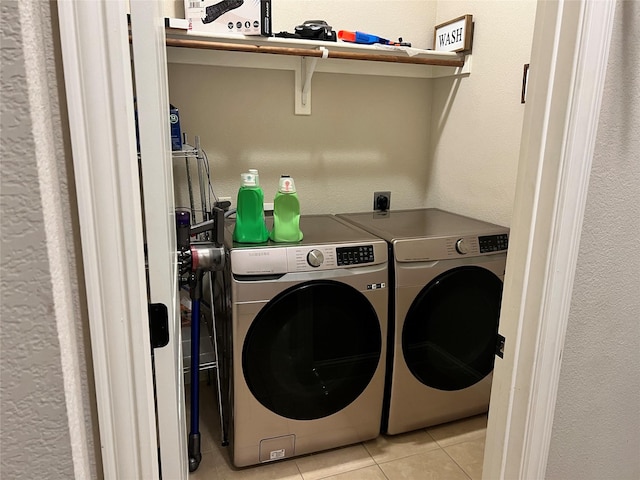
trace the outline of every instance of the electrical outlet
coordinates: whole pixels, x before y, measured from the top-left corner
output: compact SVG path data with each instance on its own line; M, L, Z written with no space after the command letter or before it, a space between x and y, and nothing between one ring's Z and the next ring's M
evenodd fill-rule
M228 196L219 196L221 197L217 197L217 201L215 205L216 206L218 206L222 208L226 211L231 207L232 202L232 198ZM228 204L224 203L228 201Z
M382 191L378 192L374 192L373 199L373 211L385 211L390 209L390 205L391 193L390 191Z

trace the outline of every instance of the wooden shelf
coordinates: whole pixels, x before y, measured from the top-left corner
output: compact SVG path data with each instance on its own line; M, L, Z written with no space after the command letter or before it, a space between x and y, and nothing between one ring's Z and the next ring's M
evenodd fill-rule
M395 47L384 45L362 45L339 41L335 42L313 41L272 37L229 35L210 35L200 32L194 32L181 28L171 28L180 21L167 19L166 38L168 63L224 66L228 67L288 70L295 72L295 114L309 115L311 111L311 80L314 72L423 78L457 77L470 74L471 68L471 55L462 55L451 52L443 52L405 47Z
M464 67L465 59L453 53L432 52L425 50L410 56L409 52L418 50L400 47L390 47L390 49L367 45L356 46L357 51L344 51L353 47L331 42L325 42L321 44L317 42L307 42L307 46L298 45L292 46L285 43L286 39L249 40L243 37L243 44L238 40L232 43L226 38L213 37L209 39L197 38L180 38L176 36L167 36L166 42L167 46L176 47L263 54L284 55L303 57L311 57L380 62L451 67Z

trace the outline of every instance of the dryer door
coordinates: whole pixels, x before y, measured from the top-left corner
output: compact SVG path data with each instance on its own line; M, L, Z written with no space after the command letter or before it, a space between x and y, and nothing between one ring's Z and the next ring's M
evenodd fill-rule
M462 266L442 273L425 286L415 299L408 311L402 331L402 348L405 361L412 374L425 385L436 389L450 391L464 389L480 381L492 371L495 351L503 283L492 271L476 266Z
M340 411L356 399L365 389L372 379L380 361L382 344L380 323L375 311L365 296L353 287L335 281L324 280L306 282L287 289L274 298L258 313L245 338L242 354L242 366L245 380L254 397L269 410L289 419L308 420L322 418Z

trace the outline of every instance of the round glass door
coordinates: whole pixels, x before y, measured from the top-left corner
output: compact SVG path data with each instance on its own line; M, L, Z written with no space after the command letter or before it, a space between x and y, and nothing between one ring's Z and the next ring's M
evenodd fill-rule
M402 345L405 362L412 373L423 384L437 389L451 391L466 388L478 382L488 375L493 369L503 284L497 276L488 270L474 266L463 266L444 272L426 285L414 300L406 316L402 334Z
M245 380L254 397L266 408L284 417L299 420L311 420L325 417L340 411L356 399L370 383L380 361L382 342L380 324L375 311L364 295L352 287L342 283L322 280L306 282L284 291L273 299L258 313L247 334L242 350L242 364Z

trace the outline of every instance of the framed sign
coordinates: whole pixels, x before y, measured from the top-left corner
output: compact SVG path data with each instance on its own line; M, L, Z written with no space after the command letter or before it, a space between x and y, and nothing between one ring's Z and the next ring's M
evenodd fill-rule
M438 51L455 52L466 52L471 50L472 44L472 38L473 26L472 15L464 15L436 26L434 32L434 50Z

